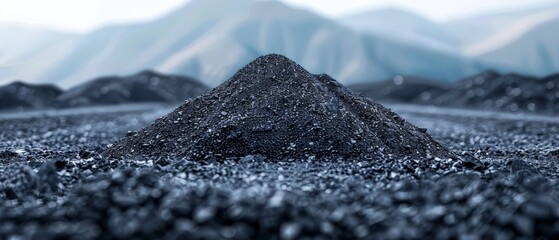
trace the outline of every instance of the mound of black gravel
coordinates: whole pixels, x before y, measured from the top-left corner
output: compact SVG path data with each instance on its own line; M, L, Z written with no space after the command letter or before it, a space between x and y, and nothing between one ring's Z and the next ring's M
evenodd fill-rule
M46 107L52 104L57 96L61 95L62 91L54 85L44 84L29 84L17 81L0 87L0 110L15 109L22 109L41 108Z
M366 83L356 84L348 86L351 89L356 92L364 95L376 100L381 100L389 102L421 103L431 104L435 99L450 89L450 84L443 82L435 81L409 76L402 76L398 75L391 79L385 81Z
M443 103L448 106L472 107L479 109L494 109L515 112L534 112L559 113L559 74L541 78L512 74L502 75L492 71L488 71L462 80L456 83L449 92L439 97L438 102Z
M198 81L184 76L165 75L150 71L144 71L127 77L112 76L99 78L85 83L68 90L57 98L54 106L61 107L70 107L100 105L107 105L127 103L154 102L169 102L173 103L180 102L190 98L195 97L207 91L207 87Z
M390 80L380 82L354 85L349 87L355 91L377 100L389 102L416 103L442 106L515 112L534 112L555 114L559 112L559 74L552 75L542 78L511 74L502 75L493 71L487 71L450 84L411 77L397 76Z
M258 58L240 70L224 84L197 98L184 104L146 128L119 141L108 150L107 154L115 158L128 156L135 157L145 155L161 157L182 157L199 160L209 158L221 159L248 156L260 156L274 160L326 158L324 159L351 158L390 158L394 156L409 156L449 158L455 156L431 137L424 130L411 125L396 114L369 99L358 96L327 75L313 75L289 59L279 55L267 55Z

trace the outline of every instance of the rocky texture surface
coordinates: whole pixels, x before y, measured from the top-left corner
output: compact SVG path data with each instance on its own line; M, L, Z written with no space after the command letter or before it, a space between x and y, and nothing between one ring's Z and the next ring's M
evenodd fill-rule
M170 110L151 110L96 112L72 110L74 114L14 115L0 115L0 151L7 151L0 156L0 237L26 239L152 239L156 238L225 239L267 238L272 239L328 238L335 239L554 239L559 238L559 149L559 122L554 118L542 118L471 111L455 113L435 108L430 111L410 111L401 106L394 106L395 111L413 123L424 128L451 149L465 157L461 160L401 158L372 161L359 158L341 161L275 161L250 158L220 162L149 158L137 160L108 160L99 156L106 146L127 132L136 130ZM481 160L481 165L467 160L470 155Z
M144 71L137 74L124 77L112 76L99 78L85 83L68 90L57 98L54 106L61 107L92 106L93 105L110 105L126 103L157 102L166 102L177 103L204 93L209 89L206 86L196 80L186 77L160 74L152 71Z
M372 98L374 100L381 100L387 102L420 103L432 104L435 99L450 89L451 84L442 82L435 81L409 76L404 76L398 75L389 80L377 82L358 84L347 86L351 89L356 92Z
M46 85L34 84L28 84L18 81L4 86L0 86L0 110L42 108L50 106L54 102L55 98L61 94L62 90L53 85L45 84Z
M276 160L299 159L333 159L344 158L387 159L396 156L435 157L447 159L455 156L430 136L425 131L410 124L393 112L369 99L358 96L327 75L313 75L294 62L282 56L272 54L258 58L240 70L225 83L205 94L184 104L147 127L122 139L109 149L107 155L113 157L128 157L149 156L186 158L199 160L237 158L251 155Z
M494 109L515 112L530 112L559 113L559 75L553 75L543 78L538 78L513 74L501 75L495 72L485 72L478 75L457 82L451 91L439 97L438 101L448 106L464 106L472 108L485 109Z
M466 78L455 83L447 83L430 81L409 77L397 77L393 79L376 83L364 84L350 86L354 91L359 92L376 100L395 102L413 103L476 109L496 110L514 112L535 112L553 114L559 113L559 75L557 74L542 78L537 78L515 74L502 75L492 71L487 71L471 77Z

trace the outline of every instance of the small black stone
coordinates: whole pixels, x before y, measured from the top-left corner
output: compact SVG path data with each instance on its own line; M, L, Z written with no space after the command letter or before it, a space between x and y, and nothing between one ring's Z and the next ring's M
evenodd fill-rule
M81 159L87 159L93 156L94 154L93 152L83 149L81 150L80 151L78 155Z

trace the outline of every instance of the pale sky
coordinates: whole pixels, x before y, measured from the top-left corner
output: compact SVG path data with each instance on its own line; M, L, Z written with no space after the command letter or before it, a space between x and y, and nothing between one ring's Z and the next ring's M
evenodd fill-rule
M181 5L185 4L189 0L0 0L0 21L20 22L44 25L49 27L67 31L85 32L109 24L117 22L145 21L162 15ZM335 17L359 11L389 7L398 7L418 13L424 16L437 21L443 21L459 17L494 11L504 11L512 9L526 8L552 2L559 2L559 0L281 0L292 5L314 11L326 16Z

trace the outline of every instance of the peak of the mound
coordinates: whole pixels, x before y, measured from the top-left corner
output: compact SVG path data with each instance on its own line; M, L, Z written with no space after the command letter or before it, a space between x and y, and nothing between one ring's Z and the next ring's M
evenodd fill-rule
M258 84L263 85L272 82L290 84L302 84L309 81L313 78L312 74L307 71L301 66L285 56L276 54L269 54L257 58L239 70L227 81L221 85L231 89L237 85L241 85L245 83L251 82L251 84Z
M291 60L283 56L273 54L260 57L241 69L222 85L199 97L184 104L151 125L115 143L106 153L113 157L135 157L145 155L164 157L182 157L194 159L241 157L249 155L261 155L273 160L319 158L329 159L374 158L388 158L392 156L437 156L443 158L455 156L429 136L424 130L411 125L394 113L369 99L358 96L327 75L313 75Z
M297 63L290 59L282 55L278 54L266 54L268 55L263 55L255 59L242 69L247 68L249 68L254 65L259 65L264 64L268 66L282 64L290 65L295 66L301 68Z

